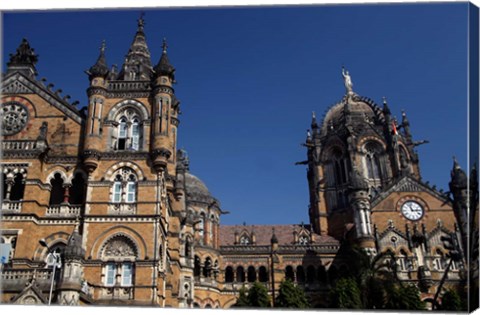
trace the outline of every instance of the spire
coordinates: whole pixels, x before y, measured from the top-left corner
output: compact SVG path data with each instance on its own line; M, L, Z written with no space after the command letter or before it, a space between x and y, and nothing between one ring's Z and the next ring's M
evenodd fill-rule
M311 129L315 132L317 129L318 131L318 124L316 119L316 115L314 111L312 111L312 116Z
M386 97L383 97L383 111L385 115L390 115L391 113L391 112L387 103Z
M89 79L91 80L96 77L103 77L105 78L109 72L108 66L106 62L105 54L106 44L104 39L100 48L100 53L98 58L95 64L87 71L85 72L89 75Z
M275 233L275 229L276 228L272 227L272 232L271 243L274 244L278 244L278 240Z
M170 63L168 58L167 51L168 46L166 40L166 38L163 39L162 48L162 54L160 59L158 63L154 68L154 70L157 76L165 75L170 76L174 79L174 74L175 70L173 66Z
M38 61L38 55L36 55L33 48L31 48L27 40L28 39L23 38L21 43L17 49L15 54L10 54L10 59L8 63L7 61L8 72L12 72L16 71L21 72L30 76L33 77L37 74L36 70L35 65Z
M145 22L143 17L144 13L142 12L138 21L137 22L137 31L131 44L118 78L129 81L149 80L152 73L151 56L146 41L144 30Z
M466 174L461 168L456 159L454 155L453 160L453 167L451 172L450 191L454 192L454 189L465 189L467 186L467 182L468 180Z

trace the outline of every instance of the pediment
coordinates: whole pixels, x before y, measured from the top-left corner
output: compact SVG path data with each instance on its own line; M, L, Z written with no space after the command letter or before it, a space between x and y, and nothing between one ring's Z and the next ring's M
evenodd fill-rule
M21 82L16 80L15 81L11 81L7 84L2 86L2 93L3 95L10 94L34 94L33 90Z
M443 202L449 202L448 197L435 189L410 176L405 176L378 194L371 202L372 208L388 197L390 195L395 192L409 192L413 193L420 192L425 192L430 194Z
M41 97L47 102L78 123L81 124L83 118L79 111L76 107L69 103L58 94L50 90L41 82L30 79L18 72L7 76L2 82L2 95L9 96L17 94L35 94Z
M13 304L29 305L42 304L47 304L47 301L45 297L37 286L36 281L33 279L12 301Z

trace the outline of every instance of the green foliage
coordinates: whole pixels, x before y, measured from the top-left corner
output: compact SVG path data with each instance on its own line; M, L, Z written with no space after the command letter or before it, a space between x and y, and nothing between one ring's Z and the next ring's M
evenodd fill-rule
M247 291L245 287L242 287L239 292L239 297L233 307L253 307L257 308L270 307L270 301L267 290L265 286L257 282L255 282L249 290Z
M336 282L335 287L331 289L330 293L331 307L338 308L354 309L358 309L362 308L361 294L356 281L352 278L341 278Z
M462 303L460 296L455 289L449 289L443 294L442 298L442 302L438 309L441 310L446 310L450 311L463 310Z
M240 289L239 293L239 297L233 307L247 307L249 306L248 301L249 303L247 296L247 291L245 287L244 286Z
M275 301L275 307L284 308L295 308L302 309L307 308L310 306L306 297L303 290L295 285L291 280L287 279L282 281L279 289L279 293Z
M404 285L400 283L391 287L390 287L387 293L387 300L385 306L386 309L407 310L425 310L425 304L420 298L420 292L416 286L412 284Z

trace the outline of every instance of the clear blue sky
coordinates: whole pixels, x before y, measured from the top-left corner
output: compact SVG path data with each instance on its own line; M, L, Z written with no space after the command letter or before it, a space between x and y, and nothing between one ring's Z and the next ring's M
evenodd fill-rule
M223 224L278 224L308 222L308 194L305 166L295 166L294 162L306 160L306 149L300 145L304 140L311 121L311 112L315 110L320 120L326 110L345 95L340 66L345 65L352 76L355 93L374 99L379 105L385 95L394 114L400 119L402 109L406 110L415 140L427 139L431 142L418 148L423 179L447 191L453 155L466 167L467 134L467 3L450 4L423 4L266 7L227 9L162 9L145 11L145 30L154 65L159 60L163 36L168 39L170 60L177 69L176 95L180 98L182 111L178 147L187 149L191 160L191 172L201 178L229 214L222 217ZM101 40L107 40L107 63L121 65L135 33L140 10L106 11L72 11L7 13L3 21L3 66L25 36L40 56L37 68L41 77L45 77L83 106L87 104L86 90L89 81L84 73L96 60Z

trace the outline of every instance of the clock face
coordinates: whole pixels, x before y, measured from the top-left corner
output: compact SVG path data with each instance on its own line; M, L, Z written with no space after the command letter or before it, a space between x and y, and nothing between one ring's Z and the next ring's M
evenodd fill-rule
M18 103L7 103L2 106L1 115L3 131L3 135L12 135L17 133L23 129L26 125L28 120L28 112L26 107Z
M414 221L416 221L422 218L424 214L424 210L422 206L418 203L414 201L406 201L401 207L401 211L404 216L408 219Z

